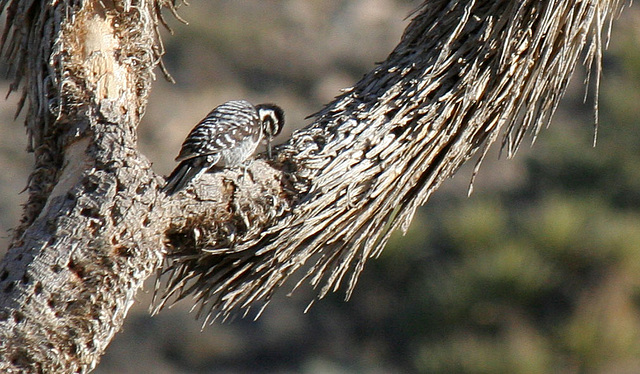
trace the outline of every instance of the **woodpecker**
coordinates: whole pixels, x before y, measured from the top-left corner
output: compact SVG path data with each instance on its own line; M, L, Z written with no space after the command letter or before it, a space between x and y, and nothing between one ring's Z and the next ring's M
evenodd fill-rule
M214 167L234 167L242 164L252 155L264 137L267 143L268 158L271 158L271 140L279 134L284 125L284 111L275 104L262 104L254 106L249 102L242 100L237 101L229 101L215 108L193 128L183 143L179 155L174 159L180 163L169 176L163 190L167 195L171 195L186 187L188 183Z

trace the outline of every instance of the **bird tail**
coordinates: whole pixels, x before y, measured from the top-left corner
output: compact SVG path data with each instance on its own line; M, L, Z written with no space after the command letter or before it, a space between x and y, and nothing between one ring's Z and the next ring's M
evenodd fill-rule
M172 172L167 179L167 183L162 189L168 196L172 195L186 187L186 185L202 171L203 167L199 165L194 165L193 160L189 159L181 162Z

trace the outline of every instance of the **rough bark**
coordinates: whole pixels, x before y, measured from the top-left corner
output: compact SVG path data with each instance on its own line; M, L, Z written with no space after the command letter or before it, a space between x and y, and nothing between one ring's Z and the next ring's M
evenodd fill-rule
M112 337L119 330L140 284L160 266L166 243L165 281L157 283L157 306L194 294L207 318L268 301L273 292L301 267L309 266L304 279L320 289L319 298L346 283L349 296L367 259L379 255L392 229L407 227L417 207L479 149L482 155L501 133L510 157L528 131L535 135L549 121L586 44L590 61L600 62L603 27L621 7L619 1L514 1L432 0L425 2L388 59L316 115L314 124L295 133L288 143L278 148L276 162L254 161L243 178L238 170L227 170L206 176L194 189L167 199L158 189L162 182L136 147L136 127L144 111L154 68L162 52L156 32L161 7L175 8L170 1L44 1L14 0L0 2L9 19L3 40L4 56L13 66L16 89L22 77L28 105L27 127L37 161L29 183L29 201L10 250L0 265L0 369L4 372L86 372L93 368Z
M0 267L0 372L84 372L93 368L111 339L120 328L137 290L160 263L164 227L169 223L157 188L160 178L152 172L150 162L136 150L136 127L144 111L158 54L155 45L156 4L149 2L136 3L29 1L12 1L6 9L8 18L4 47L5 55L15 66L16 84L23 78L25 95L29 102L26 125L37 162L29 182L29 197L21 224Z

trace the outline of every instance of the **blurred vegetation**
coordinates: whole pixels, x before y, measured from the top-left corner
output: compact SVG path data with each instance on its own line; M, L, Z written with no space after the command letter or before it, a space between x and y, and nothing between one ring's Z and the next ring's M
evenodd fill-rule
M314 291L305 288L288 297L282 291L258 321L240 319L207 327L202 333L185 301L153 318L148 317L149 294L141 294L123 330L112 343L96 373L252 373L257 372L358 373L640 373L640 130L640 12L635 6L627 10L614 26L611 46L605 55L597 147L591 147L594 134L592 105L583 103L582 77L576 75L550 129L542 132L533 148L524 146L513 161L490 156L482 167L472 197L466 198L471 164L446 183L417 215L406 236L396 235L378 260L370 261L350 302L344 303L342 294L331 295L302 314ZM181 11L191 25L174 24L175 36L166 35L167 64L178 83L173 86L158 78L140 134L141 146L162 174L169 172L185 133L214 106L229 99L246 98L254 102L274 101L286 108L290 132L345 87L350 86L390 52L408 21L404 19L420 1L351 0L223 1L195 1ZM0 149L2 201L0 223L5 230L15 224L31 156L23 153L26 142L19 122L11 122L16 97L2 106Z

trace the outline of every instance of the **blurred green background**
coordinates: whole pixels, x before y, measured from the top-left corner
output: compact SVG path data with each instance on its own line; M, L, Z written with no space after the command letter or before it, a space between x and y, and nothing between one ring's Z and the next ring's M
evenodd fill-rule
M315 304L306 315L302 312L314 294L306 288L288 297L281 291L259 320L239 319L201 329L185 301L153 318L148 317L149 293L140 293L122 332L112 342L95 373L640 373L640 116L640 12L637 5L626 10L613 28L611 45L605 55L600 104L600 124L597 147L593 148L593 105L582 103L584 71L578 70L550 128L542 132L534 147L524 146L514 160L499 159L497 149L485 160L470 199L466 195L472 164L448 181L416 216L406 236L396 235L378 260L369 262L351 300L345 303L341 292ZM383 60L396 44L418 0L354 0L210 1L194 0L179 12L190 23L189 27L172 20L175 36L165 32L166 63L178 84L167 84L159 73L140 132L140 145L159 173L168 175L185 134L213 107L229 99L245 98L255 103L275 102L286 108L288 127L280 139L309 122L304 119ZM0 231L2 248L6 248L11 228L17 223L32 157L24 152L26 141L21 119L12 121L17 95L0 104L0 162L4 171L0 176ZM0 88L8 91L7 81Z

